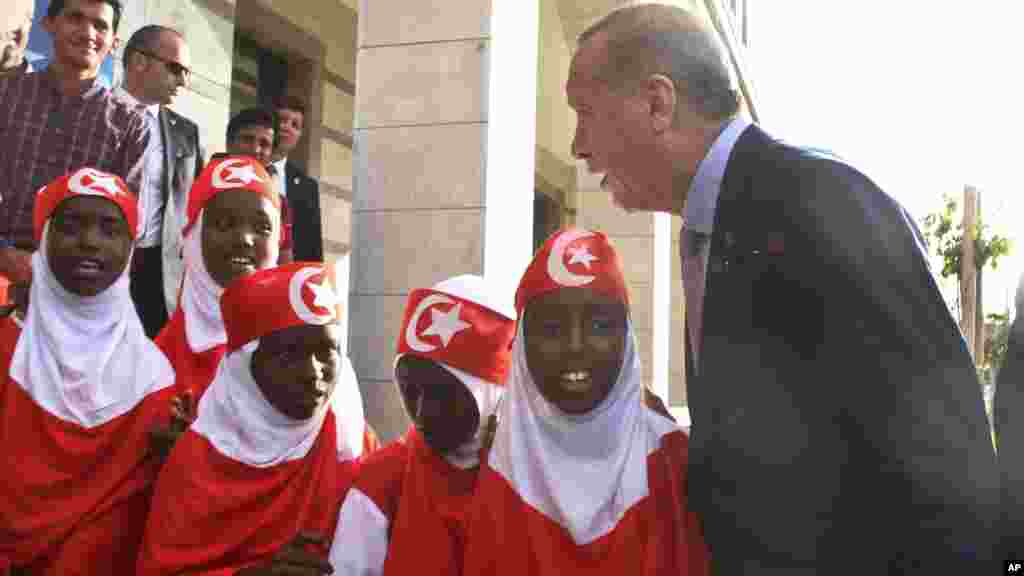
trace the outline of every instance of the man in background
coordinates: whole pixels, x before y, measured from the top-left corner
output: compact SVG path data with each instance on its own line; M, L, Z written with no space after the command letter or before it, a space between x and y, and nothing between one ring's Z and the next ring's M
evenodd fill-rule
M34 15L34 0L5 0L6 6L0 15L3 26L0 30L0 77L31 72L32 68L26 57L26 53L30 31Z
M227 150L229 154L252 156L266 167L269 174L276 179L276 169L272 163L273 153L277 146L278 134L277 120L274 113L262 108L248 108L239 112L230 120L227 128L226 141ZM293 261L291 222L290 212L287 202L281 202L282 230L279 260L281 264ZM284 197L284 191L278 181L273 188Z
M148 337L155 337L175 308L182 275L182 229L187 196L193 181L202 170L204 160L197 124L168 109L188 85L191 77L189 49L183 36L174 29L156 25L147 25L132 34L124 50L124 85L116 90L119 95L144 108L156 141L153 152L146 160L148 188L141 191L141 215L145 220L145 234L139 238L133 257L131 276L131 294Z
M0 274L15 284L26 284L31 278L31 254L35 247L33 236L33 208L36 191L57 178L81 167L89 167L121 177L135 195L146 188L145 156L155 137L143 111L114 95L97 79L101 63L121 43L116 33L123 13L122 0L51 0L42 24L53 40L53 60L44 71L31 74L16 74L0 78L0 139L3 143L3 152L0 156Z
M296 147L303 133L304 126L305 104L295 97L283 97L276 102L274 111L278 121L277 129L278 135L277 141L268 170L274 178L278 189L287 203L289 220L284 223L291 236L293 259L301 261L323 261L323 255L319 189L317 181L309 177L288 157Z

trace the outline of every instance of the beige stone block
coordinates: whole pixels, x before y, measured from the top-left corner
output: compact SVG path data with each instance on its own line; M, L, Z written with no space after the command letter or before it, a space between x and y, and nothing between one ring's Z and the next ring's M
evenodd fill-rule
M492 0L419 0L412 2L405 0L363 0L359 11L361 32L359 46L364 47L393 44L405 44L421 42L432 42L485 37L489 34L489 24Z
M486 65L487 41L473 40L428 44L391 46L362 49L357 60L356 128L404 125L486 121L487 83Z
M355 102L354 95L345 92L329 82L325 82L322 93L323 97L322 102L323 107L322 122L325 127L348 134L352 134L354 119L354 106Z
M391 442L409 429L410 421L402 404L401 396L396 384L391 380L379 381L378 380L360 381L364 404L364 412L368 422L383 443Z
M363 168L356 172L355 205L358 210L425 209L450 208L474 208L483 206L486 126L479 124L459 124L361 130L356 135L357 164Z
M649 332L653 331L653 320L654 316L653 301L653 284L647 283L628 283L628 287L630 300L630 311L632 323L635 330Z
M354 293L349 296L350 307L349 326L349 355L358 376L361 380L390 380L392 376L392 364L396 349L396 344L402 321L407 294L403 293L392 295L369 295Z
M351 244L351 203L343 199L327 193L321 193L320 203L321 211L322 231L323 237L327 240Z
M321 152L320 179L334 185L347 190L352 190L353 182L353 155L352 150L340 143L327 139L321 139Z
M635 283L640 284L650 283L654 282L653 269L653 251L654 237L621 237L609 236L622 261L624 277L629 284Z
M231 81L232 64L234 43L234 21L226 19L208 9L202 1L159 2L155 0L148 0L144 21L138 24L159 24L178 29L186 38L191 54L193 74L219 85L229 86Z
M404 293L416 287L430 286L450 276L469 273L480 274L483 268L483 212L479 210L442 210L438 211L366 212L356 211L353 215L353 267L354 273L353 292L360 294L383 293L389 294Z
M614 205L608 192L598 189L580 190L578 197L579 203L577 210L577 224L583 227L602 231L609 235L620 236L654 236L654 217L653 213L637 212L631 214Z

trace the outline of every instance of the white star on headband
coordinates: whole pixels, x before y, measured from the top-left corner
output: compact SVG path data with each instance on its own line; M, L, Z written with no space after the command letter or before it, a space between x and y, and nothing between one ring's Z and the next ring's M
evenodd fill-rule
M329 310L333 315L338 302L338 297L325 277L320 285L310 281L307 285L314 294L314 298L313 305L322 308Z
M568 251L572 254L568 264L582 263L588 271L589 271L591 262L600 260L597 257L592 255L586 247L581 247L577 248L568 248Z
M264 180L255 172L254 167L250 164L246 164L240 167L232 166L226 167L226 170L229 174L227 179L236 180L246 185L254 181L261 182Z
M441 312L435 308L431 310L432 324L422 332L422 336L436 335L440 337L444 347L447 347L454 335L463 330L471 327L471 324L464 322L458 317L461 310L461 302L453 306L447 313Z

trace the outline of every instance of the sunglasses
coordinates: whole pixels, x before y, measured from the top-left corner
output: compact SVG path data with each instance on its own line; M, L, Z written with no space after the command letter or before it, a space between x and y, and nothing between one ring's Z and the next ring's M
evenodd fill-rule
M189 81L192 73L191 69L177 62L163 58L150 52L143 50L134 50L137 52L155 60L159 61L175 76L182 77L185 81Z

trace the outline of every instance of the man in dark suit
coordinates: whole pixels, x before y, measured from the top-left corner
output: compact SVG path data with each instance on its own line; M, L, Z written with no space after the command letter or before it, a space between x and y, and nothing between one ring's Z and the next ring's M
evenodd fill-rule
M149 25L141 28L132 35L124 50L124 85L116 91L121 97L133 100L147 109L147 115L160 135L158 153L146 160L152 189L140 191L140 208L145 219L143 233L134 252L131 275L131 293L147 335L154 337L164 325L175 308L183 270L181 233L188 195L193 181L202 170L204 157L196 124L167 108L188 84L191 76L188 47L182 35L175 30L161 26Z
M683 266L687 305L688 398L692 419L688 499L699 513L719 574L981 574L992 568L1000 484L974 366L958 329L932 278L918 232L902 207L857 170L828 155L783 144L743 118L718 39L697 17L676 7L648 4L623 8L602 19L581 36L565 90L578 116L573 153L601 174L616 203L629 210L671 212L685 217Z
M1004 517L1002 551L1004 558L1019 559L1024 557L1024 386L1024 276L1022 276L1017 287L1015 302L1015 318L1010 328L1005 358L996 378L996 389L993 401L994 424L1002 476L1002 509Z
M276 102L274 111L278 122L277 139L272 159L268 169L275 178L279 189L286 200L288 209L286 218L293 259L301 261L323 261L323 255L319 189L317 181L309 177L296 165L288 160L288 156L296 147L302 135L304 124L305 105L295 97L283 97Z

